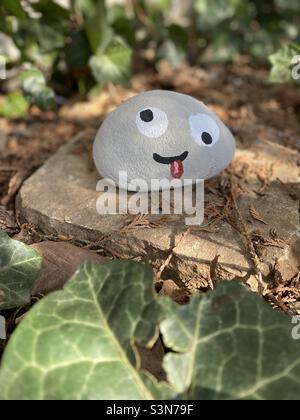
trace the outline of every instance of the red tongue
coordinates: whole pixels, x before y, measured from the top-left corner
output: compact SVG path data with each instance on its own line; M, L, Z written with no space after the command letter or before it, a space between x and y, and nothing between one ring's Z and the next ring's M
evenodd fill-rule
M170 168L171 174L173 178L181 178L181 175L182 177L184 171L183 166L183 165L182 161L178 160L172 162Z

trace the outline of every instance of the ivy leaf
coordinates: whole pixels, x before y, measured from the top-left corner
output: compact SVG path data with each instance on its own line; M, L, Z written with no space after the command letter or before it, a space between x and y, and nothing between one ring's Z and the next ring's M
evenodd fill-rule
M112 35L112 31L108 24L107 17L106 9L104 0L100 0L94 7L88 9L85 13L86 17L85 19L84 28L91 50L96 53L98 49L102 47L111 39Z
M199 14L199 20L201 23L201 27L204 29L212 28L225 20L234 16L235 9L233 4L227 0L196 0L194 4L195 9Z
M39 270L40 270L42 258L32 249L28 246L18 241L10 239L9 236L2 231L0 231L0 309L5 309L12 308L26 304L30 301L32 284L37 277Z
M92 56L89 63L93 76L100 85L108 82L119 83L125 83L128 81L130 73L130 68L132 51L122 39L116 37L109 42L105 49Z
M2 3L1 6L2 7L9 13L19 18L23 18L25 17L25 13L21 5L20 0L2 0L1 3Z
M156 337L156 328L161 315L161 307L154 295L152 270L145 265L133 262L111 261L102 265L96 265L89 262L84 264L67 284L64 290L51 294L35 305L22 322L11 338L4 353L0 374L0 398L5 399L152 399L169 398L173 395L167 385L156 383L148 374L141 372L138 368L139 363L133 342L137 341L145 345L152 345Z
M12 336L5 351L0 372L0 399L168 399L172 398L201 399L298 399L300 392L300 367L299 342L293 339L291 318L271 308L262 298L236 283L223 283L215 291L201 297L195 296L188 305L178 306L166 299L157 299L153 292L153 274L147 266L133 262L111 261L101 266L86 262L67 284L64 290L51 294L33 307ZM149 374L139 371L139 362L135 350L134 341L151 347L156 337L156 327L160 323L165 345L176 353L169 352L164 359L164 367L171 387L164 383L157 384Z
M171 63L175 67L179 67L179 65L183 63L186 57L186 53L188 46L188 36L186 32L186 29L176 24L172 24L166 28L167 33L168 35L161 45L157 48L157 58L165 59Z
M22 88L24 96L28 102L39 107L40 109L45 110L52 109L55 105L55 94L53 90L46 85L46 81L42 73L37 69L32 69L25 72L21 75L22 84Z
M3 64L11 63L15 62L20 59L20 55L21 57L20 51L15 44L12 38L4 33L0 32L0 64L1 68L0 71L1 71Z
M164 360L164 366L170 384L188 399L276 399L299 399L300 391L300 361L299 342L293 339L291 318L275 310L265 303L262 298L236 283L222 283L216 290L201 297L194 297L188 305L176 308L161 325L165 345L177 353L168 353Z
M0 116L2 116L8 118L15 118L22 117L27 114L28 107L28 103L24 97L22 93L23 92L12 92L7 95L0 100Z
M89 60L91 53L90 47L84 31L75 31L70 33L70 43L66 46L65 50L66 62L71 69L85 69L88 65Z
M61 21L70 17L70 13L68 9L56 3L52 0L39 0L38 2L34 3L31 5L34 10L46 16L48 21L55 20L62 22Z

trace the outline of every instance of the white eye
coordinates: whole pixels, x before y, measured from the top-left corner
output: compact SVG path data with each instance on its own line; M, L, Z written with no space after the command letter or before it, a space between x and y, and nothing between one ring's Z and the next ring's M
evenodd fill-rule
M136 123L139 131L144 135L148 137L153 138L159 137L164 134L168 127L168 119L166 113L158 108L151 107L140 110L136 118Z
M197 114L189 116L189 122L192 136L196 142L200 145L208 147L212 147L219 139L220 131L219 127L213 118L205 114Z

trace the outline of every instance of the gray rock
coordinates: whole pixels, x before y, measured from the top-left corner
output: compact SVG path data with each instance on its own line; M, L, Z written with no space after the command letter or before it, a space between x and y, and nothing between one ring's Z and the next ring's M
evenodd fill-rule
M255 290L256 284L250 275L252 264L243 236L236 227L238 220L235 212L231 210L229 219L216 216L211 216L215 222L206 228L192 228L188 234L182 235L187 229L182 216L163 217L159 216L146 216L130 224L127 215L99 215L96 211L96 201L100 193L95 191L98 176L92 165L92 136L85 138L84 133L62 148L25 182L17 198L17 210L19 221L34 224L42 231L48 234L70 235L84 241L97 241L107 251L120 258L135 258L148 262L158 269L172 253L162 277L175 279L180 284L184 283L189 289L207 288L211 282L212 271L217 280L229 280L248 275L250 283ZM277 258L284 276L291 278L297 271L300 264L299 199L299 167L297 163L299 156L297 152L268 141L261 137L244 149L238 149L232 168L241 190L237 203L255 249L262 262L261 266L264 276L270 274ZM213 200L225 201L227 197L222 198L222 186L228 176L224 173L208 184L210 192L206 196L208 210ZM219 254L217 266L212 270L212 260ZM221 206L220 211L222 217L224 210Z
M93 153L95 164L99 172L103 177L111 179L122 188L135 192L137 184L141 191L159 191L160 187L153 185L152 181L166 179L170 181L181 179L179 186L183 185L183 181L191 185L203 179L208 179L220 173L230 162L233 158L235 150L235 141L230 131L211 109L191 96L171 91L154 90L144 92L128 99L107 116L101 125L94 142ZM127 175L125 186L120 184L119 179L120 171L125 171Z

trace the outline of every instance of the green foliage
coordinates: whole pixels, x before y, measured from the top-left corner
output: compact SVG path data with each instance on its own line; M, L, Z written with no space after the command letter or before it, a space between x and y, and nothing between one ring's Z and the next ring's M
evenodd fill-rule
M229 61L234 58L237 53L246 53L253 57L253 61L266 63L269 55L286 40L295 39L299 36L299 20L300 16L293 14L293 6L290 0L285 1L285 9L283 10L276 0L267 3L256 0L248 0L244 1L234 0L196 0L195 5L196 11L200 13L197 17L197 26L208 43L205 53L204 58L215 61Z
M25 16L25 14L21 5L20 0L3 0L1 1L0 10L3 12L1 13L6 12L20 18L24 18Z
M179 306L168 299L156 297L153 290L153 274L147 266L134 262L111 261L101 265L85 263L67 284L64 290L56 292L43 299L33 307L12 336L5 351L0 370L0 399L7 399L216 399L298 399L300 391L300 371L299 344L291 337L291 320L285 315L274 310L259 297L237 283L223 283L214 291L201 296L194 296L188 305ZM134 342L150 347L158 337L158 327L169 351L164 358L163 364L169 383L157 383L148 373L141 370Z
M71 18L70 17L70 11L56 3L52 0L39 0L38 2L34 2L32 5L33 9L37 12L41 13L43 15L47 15L47 20L52 21L57 21L59 22L63 20Z
M275 83L289 82L289 81L293 80L295 81L300 79L300 46L295 44L291 44L282 48L275 53L270 56L270 60L272 65L270 80Z
M38 106L41 110L46 110L54 107L55 103L55 92L46 85L46 81L42 73L38 69L34 69L25 72L21 75L22 83L22 88L25 99L31 104Z
M137 263L119 262L114 261L98 266L87 263L77 272L62 292L57 292L39 302L28 315L9 343L4 357L0 375L0 398L35 399L115 399L143 399L168 398L172 396L171 389L165 385L159 385L148 375L136 370L137 358L133 344L137 341L145 344L151 344L156 335L156 327L161 316L162 309L152 290L153 275L150 269ZM21 350L22 357L17 356Z
M231 19L235 14L235 7L233 2L226 0L195 0L195 8L199 15L199 24L205 28L210 28L228 19ZM236 5L240 5L237 2Z
M177 307L161 326L165 344L176 352L165 355L164 365L170 383L179 392L184 392L184 398L193 399L255 399L259 400L280 399L298 399L300 394L300 370L299 343L292 338L290 318L274 310L255 294L248 291L245 287L233 282L220 284L215 291L200 298L194 297L188 306Z
M0 116L2 116L8 118L17 118L22 117L27 113L28 107L28 103L21 92L17 91L18 92L12 92L7 95L0 100Z
M41 264L41 257L33 250L29 247L18 241L12 240L4 232L0 230L0 309L4 309L13 308L28 303L30 300L32 285L38 274Z
M44 86L38 100L30 94L25 95L31 102L43 108L53 105L55 97L72 95L76 89L85 95L96 85L102 85L109 82L127 84L130 78L132 51L136 52L133 57L146 67L160 68L156 65L163 57L176 67L186 60L194 65L204 62L233 61L238 53L249 54L255 62L267 63L269 55L288 42L298 42L300 34L299 0L272 0L266 3L258 0L200 0L178 3L171 0L145 0L141 2L125 2L121 5L102 0L73 0L69 9L60 6L53 0L40 0L30 3L31 11L27 7L25 12L19 0L2 0L0 7L0 32L7 34L20 53L15 60L9 60L9 66L19 66L23 63L30 63L32 68L37 68L43 73L48 85L55 88L56 96ZM272 76L272 80L280 78L286 68L287 62L277 56L282 68Z
M84 29L87 38L92 52L95 53L100 49L103 49L103 47L106 43L112 36L112 32L108 24L106 11L105 4L104 0L102 0L97 2L94 8L92 7L86 10L84 13L85 18Z
M0 18L3 23L0 30L8 34L21 53L21 58L11 65L18 65L22 62L31 63L32 67L25 79L22 75L22 90L27 103L36 105L42 109L48 109L55 106L55 94L51 86L55 84L57 94L72 94L73 91L66 91L66 87L62 80L66 78L70 81L70 86L92 86L96 83L102 84L107 82L128 83L130 72L131 49L121 37L115 33L107 18L106 8L104 0L75 0L72 4L72 8L68 10L51 0L39 0L30 6L37 15L27 15L23 10L19 2L6 2L0 8ZM5 111L5 115L9 117L9 113Z
M97 54L92 56L89 62L92 72L95 78L99 84L103 84L110 81L114 83L124 83L128 80L131 56L131 49L126 46L124 42L121 39L113 38L103 50L100 50Z

